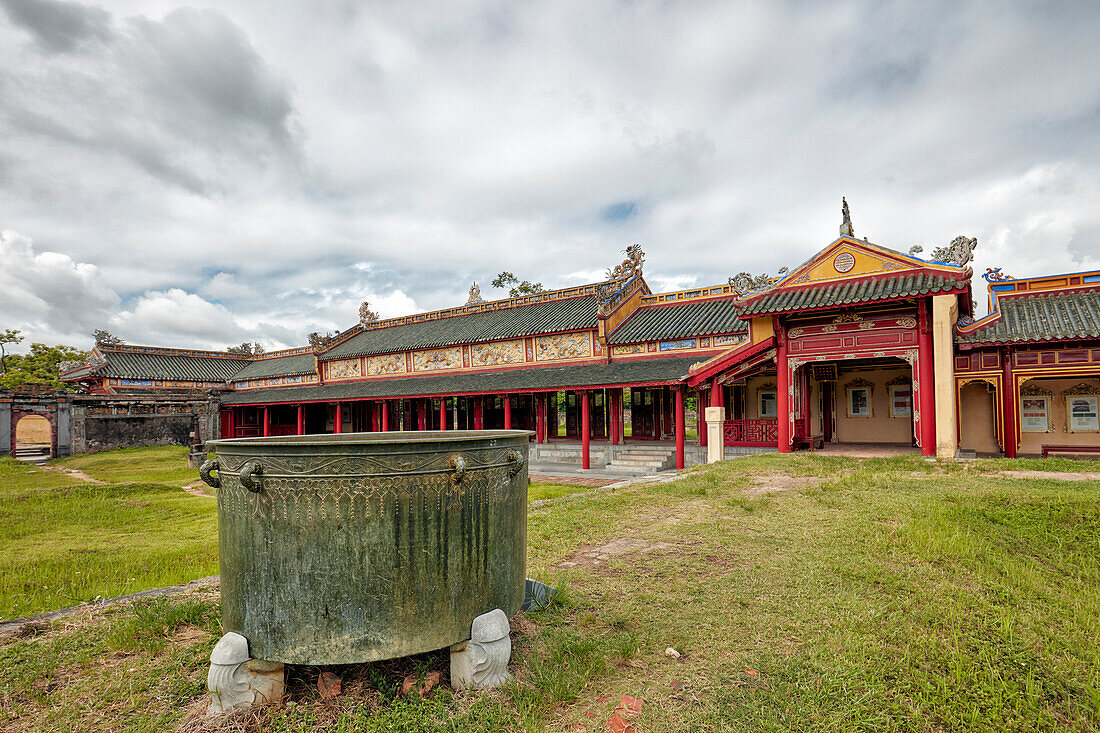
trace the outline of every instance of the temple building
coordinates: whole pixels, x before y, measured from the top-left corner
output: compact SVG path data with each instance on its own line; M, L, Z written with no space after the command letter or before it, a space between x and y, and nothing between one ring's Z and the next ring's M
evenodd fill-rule
M725 284L653 294L642 275L643 253L635 246L604 282L486 302L475 285L465 306L380 320L364 304L359 322L326 344L254 356L179 349L98 345L86 363L61 375L96 395L211 392L220 403L219 436L228 437L381 431L513 428L533 431L532 460L573 461L584 467L637 465L639 455L676 468L707 460L704 408L720 406L724 456L758 451L827 450L843 444L885 444L929 456L1100 453L1100 272L1014 279L992 270L986 273L989 314L975 321L970 262L976 241L962 236L924 258L883 247L855 237L845 203L841 236L796 268L777 277L738 275Z

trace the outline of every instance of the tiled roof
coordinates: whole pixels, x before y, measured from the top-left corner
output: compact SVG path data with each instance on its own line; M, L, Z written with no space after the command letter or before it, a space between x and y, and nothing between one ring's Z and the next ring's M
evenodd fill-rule
M680 358L623 361L607 364L574 365L396 379L383 379L360 382L327 384L323 386L292 387L232 392L224 395L223 404L255 404L282 402L384 398L484 392L494 393L618 385L677 382L686 375L697 358Z
M1100 289L1074 292L1040 293L1024 296L999 298L997 304L1000 316L989 325L968 333L958 333L956 341L966 343L1003 343L1007 342L1073 340L1100 338Z
M224 382L229 380L247 364L246 359L190 356L174 354L165 354L104 350L103 355L107 363L91 370L95 376L131 379L148 379L213 382ZM73 378L67 374L66 379Z
M576 330L595 329L597 322L597 300L592 295L574 298L539 302L531 304L390 327L369 329L336 346L322 355L325 360L445 346L466 343L485 342L548 333Z
M781 288L770 291L766 290L740 300L742 316L760 315L821 308L835 307L964 290L969 284L969 272L961 273L956 277L923 272L913 274L858 280L849 280L796 289Z
M250 363L232 377L233 381L315 373L315 357L313 353L292 354L284 357L270 357L256 360Z
M612 344L625 344L652 341L678 339L694 336L740 332L746 330L747 326L740 318L734 300L730 298L687 301L668 305L645 306L638 309L610 335L608 341Z

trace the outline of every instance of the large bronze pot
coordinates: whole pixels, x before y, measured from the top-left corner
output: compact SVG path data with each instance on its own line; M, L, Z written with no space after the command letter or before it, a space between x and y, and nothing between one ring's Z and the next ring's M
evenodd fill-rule
M204 465L199 474L217 489L223 631L235 631L248 638L251 656L264 660L302 664L342 664L388 659L442 648L468 638L474 617L498 607L510 616L519 609L524 598L528 431L393 432L211 440L217 459Z

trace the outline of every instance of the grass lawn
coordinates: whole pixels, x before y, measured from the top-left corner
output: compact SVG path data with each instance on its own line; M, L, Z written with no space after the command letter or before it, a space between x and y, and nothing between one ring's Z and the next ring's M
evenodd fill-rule
M395 699L392 686L407 672L446 669L446 654L340 669L346 693L334 701L317 700L315 668L292 669L290 702L233 722L245 730L602 730L623 693L646 700L633 725L637 731L787 731L1100 730L1100 484L1002 475L1003 470L1088 470L1094 465L1061 461L986 461L934 464L914 458L860 460L806 455L743 458L696 470L675 482L622 487L540 504L529 512L528 574L563 588L551 609L516 617L513 655L515 683L491 693L454 696L444 688L423 702ZM136 730L199 729L189 717L201 709L208 653L218 636L216 588L198 594L100 611L0 642L0 728L7 730ZM64 487L38 486L37 491L73 490L69 480Z
M216 504L212 498L194 497L180 488L197 481L197 471L186 467L187 448L156 447L117 450L71 457L51 462L51 466L80 471L101 483L89 483L57 471L44 470L10 459L0 459L0 620L17 618L137 591L184 583L218 573ZM530 500L557 497L588 489L574 485L533 483L528 491Z

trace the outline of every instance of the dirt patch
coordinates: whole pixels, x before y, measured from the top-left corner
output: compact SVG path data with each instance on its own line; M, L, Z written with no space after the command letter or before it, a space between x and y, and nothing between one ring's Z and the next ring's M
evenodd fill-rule
M186 492L194 496L205 498L215 498L214 496L206 491L208 486L204 481L199 480L185 486L180 487Z
M55 466L40 465L40 469L62 473L73 478L90 483L101 484L105 482L92 477L82 471Z
M615 539L603 545L597 546L587 546L580 548L568 558L558 563L558 567L568 568L577 567L597 567L605 564L613 558L627 555L660 552L674 548L674 543L666 542L654 542L638 538L624 537Z
M821 483L822 479L818 477L802 476L791 476L780 474L753 477L753 484L743 491L747 496L754 497L769 494L815 487Z
M1100 472L1085 472L1081 473L1061 472L1056 472L1032 470L1013 470L1011 471L1004 471L994 475L997 475L1008 478L1037 479L1045 479L1075 482L1088 481L1100 481Z

